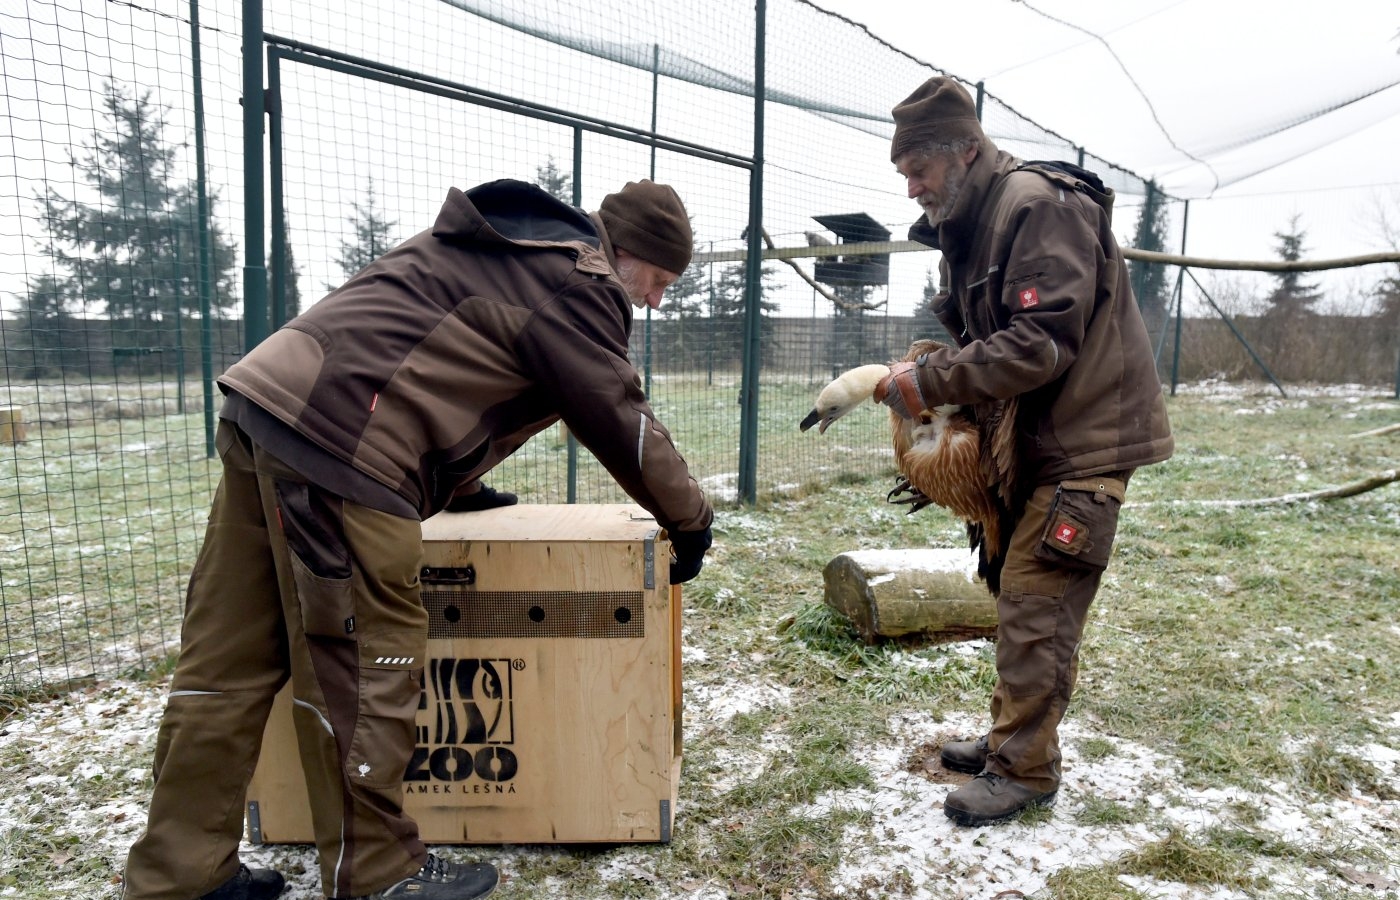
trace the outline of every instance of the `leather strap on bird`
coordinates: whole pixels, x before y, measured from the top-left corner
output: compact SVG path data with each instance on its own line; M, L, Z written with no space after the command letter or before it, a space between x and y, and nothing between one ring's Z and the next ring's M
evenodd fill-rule
M913 368L893 376L894 385L898 391L906 409L909 413L911 418L918 418L927 407L923 396L917 384L917 372Z

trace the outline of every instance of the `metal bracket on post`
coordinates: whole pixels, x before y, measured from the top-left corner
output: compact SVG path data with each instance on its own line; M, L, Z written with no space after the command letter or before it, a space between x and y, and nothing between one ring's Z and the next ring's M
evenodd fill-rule
M656 581L655 569L656 561L655 545L656 531L645 538L643 542L644 556L644 588L649 590L655 587Z
M260 813L258 801L248 801L247 806L247 817L250 843L257 845L264 843L263 835L261 830L260 817Z

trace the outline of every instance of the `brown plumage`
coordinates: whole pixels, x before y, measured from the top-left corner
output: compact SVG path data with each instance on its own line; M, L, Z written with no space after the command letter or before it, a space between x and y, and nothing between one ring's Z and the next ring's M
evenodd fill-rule
M1015 436L1016 400L974 407L948 405L919 411L911 420L890 411L891 439L900 479L886 497L890 502L910 505L910 514L930 504L943 507L966 522L971 547L979 552L979 572L994 595L999 592L1001 567L1017 507ZM802 423L803 431L820 422L819 432L873 394L874 388L890 367L873 365L850 370L823 389L813 410ZM908 362L945 346L935 340L915 341L902 359Z

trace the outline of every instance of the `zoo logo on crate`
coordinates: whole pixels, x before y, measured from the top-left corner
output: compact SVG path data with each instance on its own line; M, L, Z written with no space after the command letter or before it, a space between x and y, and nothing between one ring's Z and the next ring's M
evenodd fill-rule
M512 673L525 665L521 660L433 658L426 668L416 728L416 745L404 776L406 794L515 794L517 788L511 783L518 771L518 760L510 746L515 742Z

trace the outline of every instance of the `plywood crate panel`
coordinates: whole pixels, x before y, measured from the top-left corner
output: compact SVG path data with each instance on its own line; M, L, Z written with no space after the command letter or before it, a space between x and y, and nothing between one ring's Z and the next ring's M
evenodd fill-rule
M521 505L480 512L438 515L424 522L423 602L430 615L429 652L417 721L417 746L404 778L405 804L428 843L666 842L670 839L681 759L680 592L668 585L670 545L650 515L633 505ZM311 842L313 832L290 713L290 692L284 689L274 708L248 798L249 838L256 843Z

